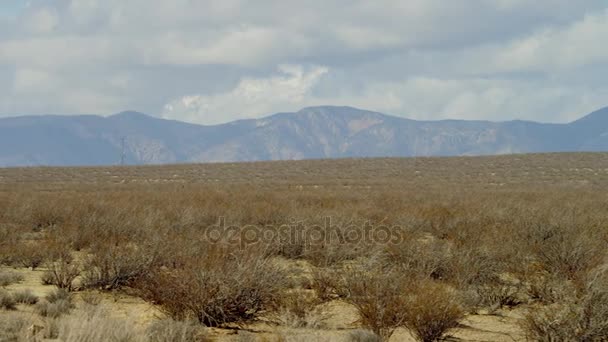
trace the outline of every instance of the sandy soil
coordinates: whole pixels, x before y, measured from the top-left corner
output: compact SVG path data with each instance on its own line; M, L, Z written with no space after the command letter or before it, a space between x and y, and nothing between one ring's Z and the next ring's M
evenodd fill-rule
M231 329L209 329L209 334L214 340L223 341L340 341L352 341L351 334L359 327L357 323L358 318L356 310L350 304L337 300L321 305L318 309L318 319L322 328L295 328L279 327L266 323L254 323L241 330ZM490 341L499 342L526 341L517 323L522 316L525 309L500 310L494 315L469 315L461 323L461 327L454 329L451 333L450 341ZM144 328L154 320L162 318L163 314L155 307L138 298L124 294L99 293L101 303L114 317L129 319L136 323L139 327ZM24 276L24 281L8 286L5 290L14 291L28 289L38 296L43 297L54 290L53 286L42 285L40 279L45 270L41 269L34 270L0 267L0 271L7 271L16 272ZM31 307L20 305L18 311L10 312L0 311L0 318L10 315L21 315L35 319L35 315ZM409 332L404 329L398 329L389 341L416 341ZM307 266L296 262L292 265L294 269L305 270ZM77 306L81 299L82 293L76 293L75 300Z

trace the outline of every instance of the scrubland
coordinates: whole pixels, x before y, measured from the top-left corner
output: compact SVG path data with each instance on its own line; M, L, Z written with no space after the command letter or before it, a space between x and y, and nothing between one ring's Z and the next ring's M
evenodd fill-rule
M429 341L608 341L608 153L573 153L455 158L362 159L220 164L90 168L0 168L0 341Z

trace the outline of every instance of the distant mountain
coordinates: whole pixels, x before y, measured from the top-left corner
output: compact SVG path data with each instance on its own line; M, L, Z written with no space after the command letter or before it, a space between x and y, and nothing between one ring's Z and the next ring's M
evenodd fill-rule
M524 121L497 122L448 120L438 121L416 121L349 107L324 106L307 108L295 113L281 113L260 119L244 120L213 126L205 126L161 119L134 112L125 112L107 117L89 115L73 116L25 116L0 119L0 166L110 165L119 163L123 149L123 137L126 164L154 164L192 162L248 161L265 160L389 156L435 156L480 155L540 152L608 151L608 108L597 111L569 124L547 124Z

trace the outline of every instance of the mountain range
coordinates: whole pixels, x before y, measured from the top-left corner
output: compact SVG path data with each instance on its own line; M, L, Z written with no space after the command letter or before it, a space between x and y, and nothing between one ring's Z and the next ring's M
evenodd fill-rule
M91 115L61 116L50 115L36 116L19 116L0 119L0 166L43 166L106 165L120 164L122 158L126 164L150 164L274 160L361 157L381 157L486 155L520 153L590 151L608 151L608 107L592 113L576 121L565 124L552 124L518 120L502 122L453 120L431 121L419 121L348 107L321 106L306 108L294 113L281 113L258 119L241 120L219 125L206 126L161 119L135 112L124 112L106 117Z

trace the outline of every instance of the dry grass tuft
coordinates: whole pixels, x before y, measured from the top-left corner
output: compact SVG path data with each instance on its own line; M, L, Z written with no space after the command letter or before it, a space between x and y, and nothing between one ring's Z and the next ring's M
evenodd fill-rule
M0 291L0 309L9 310L16 310L17 301L15 299L13 295L5 291Z
M0 287L7 287L7 286L21 282L25 279L24 278L23 276L17 273L8 271L0 271Z
M13 293L13 297L16 302L21 304L34 305L38 303L39 299L35 294L33 294L31 290L27 289L19 291Z
M146 332L149 342L173 342L177 341L184 342L189 342L206 341L207 339L204 332L196 322L187 322L177 321L169 319L153 322Z
M70 342L82 342L86 341L105 342L123 341L126 342L142 342L146 341L145 335L131 322L127 320L110 318L103 308L93 308L86 310L81 310L77 313L73 315L65 317L56 322L57 326L57 331L56 338L61 341Z

